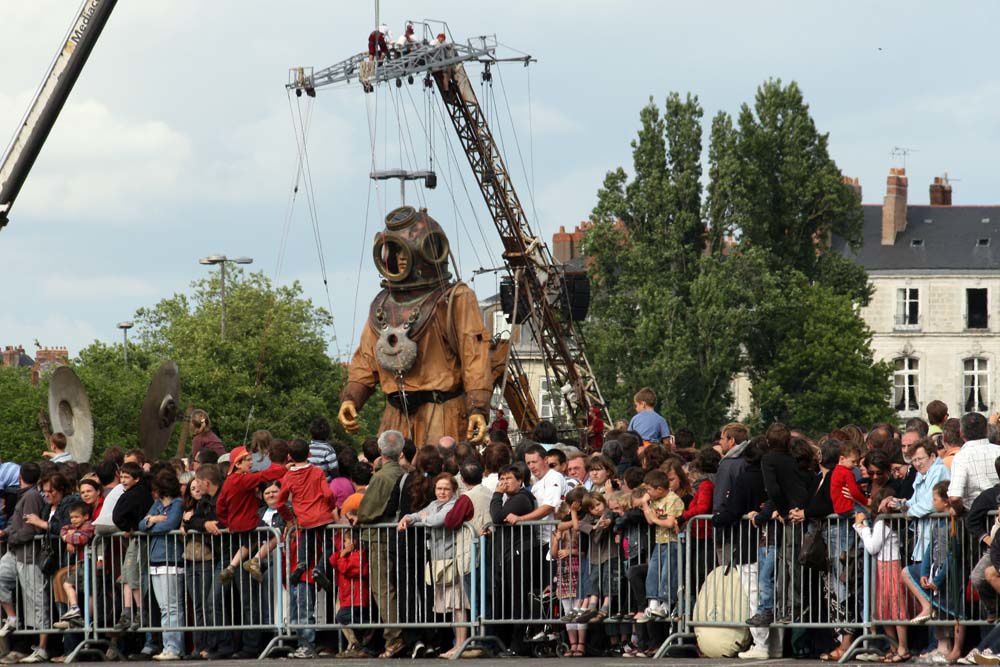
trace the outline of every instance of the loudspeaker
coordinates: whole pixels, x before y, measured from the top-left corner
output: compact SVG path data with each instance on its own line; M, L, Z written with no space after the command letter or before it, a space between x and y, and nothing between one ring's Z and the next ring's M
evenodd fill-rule
M501 310L505 315L508 322L514 324L523 324L530 318L530 309L528 300L522 292L519 296L519 302L517 310L517 321L512 323L512 315L514 310L515 290L514 279L510 276L503 276L500 281L500 292Z
M586 319L590 304L591 292L589 276L585 273L565 274L565 295L568 313L573 321L579 322Z

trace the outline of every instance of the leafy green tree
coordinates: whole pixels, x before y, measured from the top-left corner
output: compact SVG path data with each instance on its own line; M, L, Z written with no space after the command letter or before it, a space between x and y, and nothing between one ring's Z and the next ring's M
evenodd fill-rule
M704 433L712 430L725 418L730 401L729 382L739 363L739 341L724 316L730 293L719 289L720 282L728 282L721 255L703 256L706 232L701 213L701 108L696 97L668 95L663 116L652 100L640 113L641 129L632 144L634 177L630 180L622 168L609 172L602 187L585 242L594 287L590 321L586 328L589 354L601 386L615 413L626 414L631 410L631 396L641 385L654 388L666 418Z
M303 297L299 283L275 288L264 275L232 272L227 279L227 340L220 339L221 307L218 276L196 281L189 294L176 294L136 313L136 332L130 343L127 366L122 345L94 342L70 363L88 391L95 425L95 459L109 446L139 447L139 411L152 376L165 360L175 360L181 372L181 404L207 409L215 429L229 448L245 441L247 433L266 428L279 438L308 438L308 424L314 416L326 416L334 426L335 436L345 443L355 440L340 430L335 418L339 403L338 396L346 377L346 368L327 354L327 332L332 322L329 314ZM27 369L0 368L0 449L4 458L37 460L44 445L36 417L47 402L47 385L32 386ZM362 434L375 434L384 403L378 395L361 411ZM177 428L164 456L174 455L179 432Z
M194 282L191 296L178 294L136 313L137 343L155 361L146 371L148 376L165 358L176 361L181 371L182 401L207 410L217 431L228 446L243 442L256 429L268 429L278 438L308 437L307 426L314 416L326 416L335 427L339 392L346 379L346 368L328 355L326 332L332 324L331 314L302 297L301 284L274 287L262 273L232 272L228 275L226 297L226 340L220 337L221 299L217 275ZM374 415L380 412L380 401L373 401L372 407L362 414L364 432L374 433ZM338 437L350 441L346 434L338 430Z
M855 247L861 243L863 215L857 195L842 179L842 174L828 152L829 136L817 130L801 91L795 82L785 86L778 80L769 80L758 88L753 107L742 104L736 128L726 113L720 112L713 122L713 145L710 154L712 183L708 211L712 228L737 237L741 245L766 249L780 265L799 270L813 281L825 277L820 268L822 254L816 251L825 247L831 234L836 234Z
M768 364L753 368L751 391L760 422L784 421L811 433L821 433L849 423L866 425L894 418L889 400L891 369L887 363L874 361L870 345L871 332L856 312L852 300L827 287L808 283L800 273L783 280L784 306L774 301L769 314L774 329L780 329L780 351Z
M696 98L670 94L663 115L652 101L640 111L640 129L633 143L632 177L619 167L606 175L585 241L592 284L591 318L586 327L589 354L600 384L615 413L629 413L634 390L650 385L661 399L661 412L675 423L707 436L728 418L732 377L742 369L751 377L756 410L762 419L785 419L814 431L849 422L866 423L888 417L889 374L883 364L873 364L869 333L853 305L866 303L871 291L864 269L826 250L832 233L855 245L861 242L861 208L856 193L845 184L827 150L828 136L817 131L798 86L769 80L759 88L753 108L744 104L735 126L729 115L720 112L712 121L708 163L709 186L703 202L701 182L701 110ZM832 347L826 336L839 337Z
M39 411L47 404L45 384L32 385L30 368L8 367L0 365L0 461L9 461L22 462L40 459L45 443L38 421Z

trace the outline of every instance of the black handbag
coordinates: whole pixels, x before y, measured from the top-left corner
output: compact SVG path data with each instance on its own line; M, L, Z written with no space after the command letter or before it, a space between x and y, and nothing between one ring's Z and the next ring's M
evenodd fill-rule
M828 547L822 535L821 525L817 522L812 522L811 529L804 535L798 558L799 564L806 568L821 571L826 571L829 565Z
M39 562L40 569L43 575L47 577L54 575L59 568L59 559L50 539L43 539L41 544Z

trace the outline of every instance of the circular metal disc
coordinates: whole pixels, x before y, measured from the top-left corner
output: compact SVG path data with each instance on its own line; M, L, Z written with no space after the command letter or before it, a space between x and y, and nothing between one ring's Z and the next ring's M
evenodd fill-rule
M83 385L75 373L68 366L60 366L53 372L49 383L48 410L53 433L60 432L67 437L67 450L76 462L88 462L91 456L93 447L93 424L90 403Z
M147 391L142 407L140 422L140 445L147 458L154 460L158 459L169 441L176 421L180 389L179 369L175 362L169 361L163 363L154 376Z

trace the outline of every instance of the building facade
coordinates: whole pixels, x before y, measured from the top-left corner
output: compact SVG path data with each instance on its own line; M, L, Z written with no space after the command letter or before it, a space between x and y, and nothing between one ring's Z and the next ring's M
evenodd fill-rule
M996 316L1000 299L1000 206L953 206L948 178L936 178L930 186L930 205L910 205L905 169L890 169L883 205L864 205L864 245L855 252L834 238L833 247L865 267L875 292L861 313L873 333L872 346L877 359L888 361L894 370L892 404L901 419L925 415L926 403L936 399L946 402L952 417L974 410L988 415L999 407L1000 316Z

